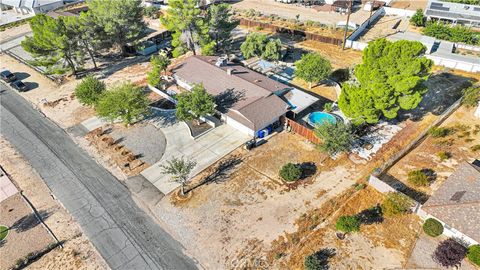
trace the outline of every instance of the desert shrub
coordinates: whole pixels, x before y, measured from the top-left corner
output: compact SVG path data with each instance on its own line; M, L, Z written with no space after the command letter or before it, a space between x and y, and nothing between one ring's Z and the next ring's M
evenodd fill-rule
M439 127L433 127L428 130L428 134L435 138L438 138L445 137L451 134L452 132L453 131L449 128Z
M443 151L439 152L438 151L437 155L440 159L442 161L446 160L452 157L451 153Z
M480 266L480 245L473 245L468 248L468 250L467 257L470 261L478 266Z
M331 112L333 109L333 103L329 102L327 103L325 103L324 107L324 111L327 112Z
M322 249L319 251L306 257L305 256L304 265L304 269L307 270L324 270L329 269L328 260L336 254L335 250L326 248L327 249Z
M412 24L418 27L420 26L424 26L425 20L424 14L422 9L417 9L415 14L411 17L410 22Z
M480 44L480 33L475 32L471 28L461 25L457 25L453 26L453 25L440 22L429 22L423 30L423 34L443 40L454 42L460 42L472 45L476 45Z
M408 182L414 185L415 186L428 186L430 182L431 179L430 178L424 170L413 170L408 173Z
M423 231L428 235L434 237L436 237L442 234L443 232L443 225L437 220L432 218L428 218L423 225Z
M301 167L295 164L291 163L286 163L281 169L279 173L283 180L287 181L288 182L292 182L300 179L302 172L302 171Z
M102 82L94 77L90 75L82 80L75 88L75 95L81 104L91 106L95 105L98 101L106 89L105 83Z
M407 213L412 205L412 201L406 196L400 193L392 192L388 193L386 197L381 206L382 210L382 212L385 216L389 217L401 214Z
M472 150L470 151L476 152L480 150L480 144L476 144L478 145L475 145L470 148Z
M361 223L358 217L354 216L342 216L337 220L336 225L336 229L343 232L347 233L352 232L356 232L360 230L360 225Z
M477 105L480 100L480 87L476 86L477 87L473 86L463 90L463 95L462 104L467 106L468 107L472 107L477 106Z
M437 247L432 256L435 262L446 268L452 267L459 266L461 262L465 257L467 253L467 248L462 245L452 238L450 238L441 242Z

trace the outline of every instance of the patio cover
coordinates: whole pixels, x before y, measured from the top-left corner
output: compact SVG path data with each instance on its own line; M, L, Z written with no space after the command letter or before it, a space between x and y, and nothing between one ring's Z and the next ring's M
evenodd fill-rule
M301 112L319 100L319 99L307 93L296 88L292 88L289 92L284 95L284 97L287 101L287 102L291 107L291 111L297 114Z

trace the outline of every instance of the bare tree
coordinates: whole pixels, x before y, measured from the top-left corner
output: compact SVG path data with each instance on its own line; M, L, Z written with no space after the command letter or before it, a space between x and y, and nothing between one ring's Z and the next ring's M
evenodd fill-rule
M183 157L179 158L175 157L165 162L168 163L164 165L160 165L163 174L170 174L172 181L176 182L181 184L181 195L184 196L185 194L185 187L190 181L189 177L191 172L196 165L197 162L186 159Z

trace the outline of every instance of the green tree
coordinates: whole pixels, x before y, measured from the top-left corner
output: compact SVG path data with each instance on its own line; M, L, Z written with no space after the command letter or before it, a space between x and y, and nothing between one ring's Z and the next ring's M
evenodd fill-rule
M390 217L407 213L410 209L412 205L412 201L406 196L400 193L395 192L392 192L388 193L381 206L382 210L382 212L385 216Z
M356 232L360 230L360 225L361 223L357 216L342 216L337 220L336 225L336 229L345 233L354 232Z
M188 160L183 157L180 158L174 157L170 160L167 160L165 164L160 165L163 174L167 174L171 175L173 181L179 183L181 186L181 194L183 197L186 193L185 188L190 181L189 176L191 172L196 165L196 162Z
M300 179L300 178L302 174L302 170L300 166L292 163L286 163L281 169L279 173L279 174L282 178L283 179L288 182L293 182Z
M270 39L265 46L265 48L261 56L261 58L269 61L276 61L280 60L281 56L281 50L282 44L280 40L281 39Z
M198 0L169 0L169 8L166 15L161 18L161 22L166 28L172 32L172 44L174 48L173 56L177 57L189 51L193 52L194 55L203 48L202 52L207 52L210 54L214 45L209 36L209 25L202 13Z
M80 40L93 62L95 69L98 68L95 58L95 54L99 51L110 47L111 45L110 40L106 39L106 34L102 26L97 24L93 16L91 11L85 11L87 12L82 12L78 18L78 35L81 37ZM76 17L70 17L76 19Z
M149 102L145 95L143 94L142 89L130 83L125 83L105 92L98 101L95 107L96 112L99 116L112 122L120 118L124 124L127 125L131 124L136 121L149 114L148 106Z
M313 83L318 83L323 80L327 78L331 73L332 69L329 61L325 59L317 53L309 53L302 55L300 60L295 63L296 68L295 75L309 83L309 88L311 88Z
M94 106L98 101L106 89L105 83L99 80L91 75L89 75L82 80L75 88L75 95L78 99L81 104L90 106Z
M396 118L399 110L410 110L417 107L427 90L425 83L432 65L432 61L424 57L425 48L420 42L403 40L394 42L390 42L385 39L378 39L368 44L370 45L363 52L363 63L357 66L354 72L357 82L353 84L343 84L339 102L339 107L345 115L354 119L358 123L377 123L382 116L391 119Z
M21 44L24 49L35 57L35 65L48 67L48 69L58 67L63 67L65 62L72 72L76 74L78 68L83 66L83 55L78 36L69 28L67 28L68 21L67 17L59 17L57 20L43 14L39 14L32 18L29 23L33 33L32 37L27 36L26 38Z
M324 248L320 250L306 257L305 256L304 265L305 270L326 270L330 269L329 264L329 259L335 255L335 249Z
M206 92L205 88L200 84L196 84L189 92L185 92L178 95L177 94L176 116L179 120L184 121L188 120L197 119L202 116L214 113L215 105L214 99L211 95Z
M467 258L473 263L478 266L480 266L480 245L476 244L478 245L473 245L468 248Z
M443 225L437 220L433 218L428 218L424 223L422 229L423 227L423 231L428 235L434 237L436 237L442 234L444 229Z
M253 32L248 35L247 34L246 40L242 43L240 48L243 55L245 59L248 59L252 57L261 57L265 50L265 47L269 40L267 36L263 34Z
M423 26L424 26L425 20L424 14L422 9L417 9L415 14L411 17L410 22L412 24L418 27Z
M462 104L468 107L473 107L477 106L480 101L480 86L476 85L478 86L474 86L464 89L463 92Z
M314 131L316 136L321 139L321 143L318 146L321 151L333 155L340 152L348 152L352 148L353 144L357 138L357 136L354 132L353 127L342 122L332 123L326 121L323 123L316 126Z
M113 46L116 46L121 52L123 56L127 55L126 47L128 43L138 40L145 32L146 26L145 22L143 20L143 10L140 0L88 0L87 3L95 24L101 27L103 30L104 35L98 36L104 43L109 43Z
M170 59L166 56L162 54L159 55L151 57L152 70L151 71L147 73L147 79L148 83L152 86L157 87L161 86L162 82L162 78L161 78L160 74L162 71L165 75L167 69L170 64Z
M220 52L227 53L231 47L232 41L231 37L231 33L234 28L238 26L239 21L233 18L233 12L230 5L225 3L215 5L211 5L208 10L207 16L209 28L209 33L215 45L215 51Z

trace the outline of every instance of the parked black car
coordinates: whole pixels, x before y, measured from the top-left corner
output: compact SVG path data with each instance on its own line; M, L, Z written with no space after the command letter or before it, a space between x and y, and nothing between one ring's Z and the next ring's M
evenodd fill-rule
M5 81L6 82L12 82L16 80L17 80L16 76L8 70L5 70L0 73L0 75L1 79Z
M17 89L17 90L22 92L27 90L27 85L22 82L21 80L16 80L18 81L15 81L10 84L13 88Z

